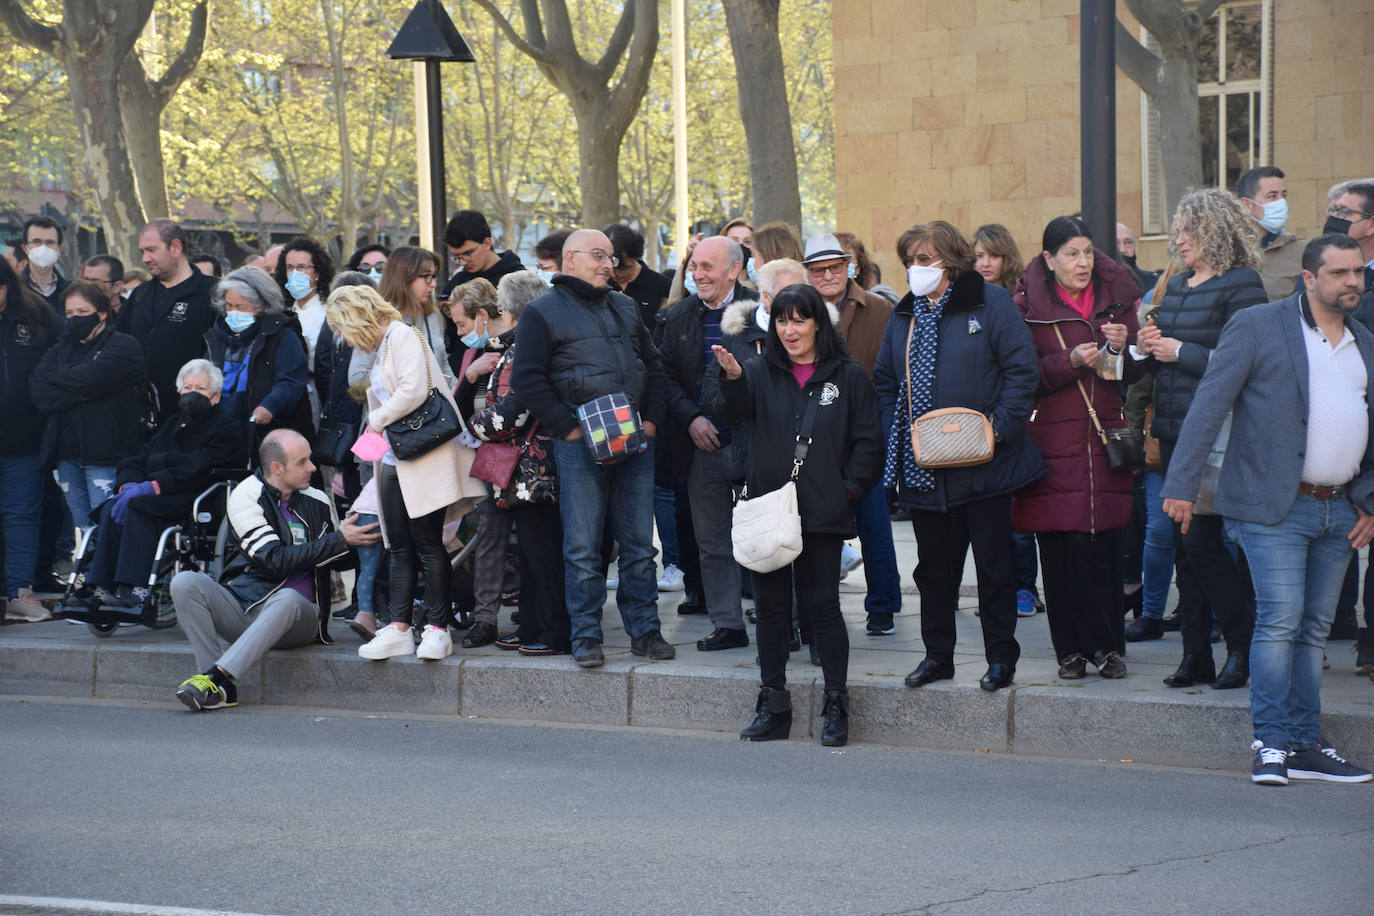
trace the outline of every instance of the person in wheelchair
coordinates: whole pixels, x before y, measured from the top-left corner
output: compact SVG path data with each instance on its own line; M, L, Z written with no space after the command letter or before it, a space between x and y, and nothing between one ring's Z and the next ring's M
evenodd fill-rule
M332 644L327 631L330 609L329 569L351 565L353 547L375 545L381 538L377 523L361 526L352 514L338 526L330 496L309 486L315 466L310 459L311 445L306 438L291 430L269 431L259 449L259 469L232 489L228 502L228 518L235 552L226 563L221 583L202 572L182 571L172 580L170 589L178 623L192 645L197 667L204 670L182 682L175 694L193 712L238 705L235 677L253 668L270 648L295 648L313 641Z
M119 610L138 611L146 597L146 585L161 531L186 519L196 495L214 483L210 472L217 468L246 468L249 444L247 425L223 412L219 407L223 377L219 369L206 359L194 359L180 368L176 382L180 394L178 411L166 420L138 454L119 463L116 470L116 495L101 506L92 559L85 572L85 586L75 597Z

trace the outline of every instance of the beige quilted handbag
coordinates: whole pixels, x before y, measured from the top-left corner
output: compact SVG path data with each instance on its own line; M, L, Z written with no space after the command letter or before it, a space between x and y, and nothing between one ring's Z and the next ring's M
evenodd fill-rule
M994 432L990 419L982 412L969 408L954 407L932 410L915 419L911 427L912 450L917 464L923 468L934 469L968 467L986 463L993 458L995 443ZM908 356L906 363L908 406L909 415L913 412L911 396L912 389L909 358L911 338L914 333L914 316L909 331L906 352Z

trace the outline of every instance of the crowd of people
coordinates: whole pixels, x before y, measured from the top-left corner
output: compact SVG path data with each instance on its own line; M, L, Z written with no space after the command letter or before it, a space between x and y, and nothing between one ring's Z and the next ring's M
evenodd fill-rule
M644 263L644 238L629 225L554 233L534 246L534 266L497 247L483 214L463 210L449 221L442 241L459 268L447 278L434 251L367 244L338 269L321 241L299 237L224 273L218 258L193 255L178 223L155 219L139 236L143 283L110 254L88 259L75 283L55 272L62 228L35 216L0 269L0 476L6 619L38 622L51 614L38 600L81 532L95 542L66 600L109 609L141 606L155 540L224 469L240 469L226 508L231 539L221 576L185 571L170 582L171 600L201 668L176 693L194 711L236 704L235 679L268 650L328 640L328 620L345 616L365 659L440 658L489 644L527 656L567 655L584 669L604 664L602 609L611 590L636 657L674 659L660 622L659 593L682 591L677 614L705 614L712 627L698 651L756 647L761 686L747 741L788 737L787 656L806 644L824 679L822 743L839 747L849 738L848 631L840 614L839 581L863 562L867 636L891 636L903 603L891 523L907 518L915 530L922 658L905 680L911 689L954 677L955 618L966 553L972 546L989 692L1015 683L1018 620L1045 611L1061 680L1127 677L1126 645L1181 630L1182 657L1169 687L1251 688L1255 782L1370 779L1323 742L1317 727L1323 651L1328 636L1358 637L1356 671L1374 677L1374 630L1357 626L1358 552L1374 533L1374 441L1368 436L1374 323L1374 179L1333 187L1323 236L1307 242L1287 232L1284 173L1268 166L1244 174L1233 192L1209 187L1183 196L1169 228L1169 265L1158 275L1139 266L1130 229L1118 225L1115 258L1078 215L1051 219L1031 257L1001 224L965 231L943 219L912 226L894 243L908 291L887 285L861 238L738 219L688 244L680 268L663 275ZM740 562L736 505L793 485L801 538L790 564L748 567ZM514 603L516 630L499 631L501 605ZM1218 670L1211 644L1221 638L1227 655ZM357 570L351 595L336 571ZM1164 613L1176 577L1178 608Z

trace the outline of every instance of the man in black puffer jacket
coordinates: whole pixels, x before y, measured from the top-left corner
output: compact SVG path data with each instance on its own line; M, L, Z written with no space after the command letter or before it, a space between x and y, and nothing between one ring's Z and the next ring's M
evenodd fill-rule
M180 626L191 642L201 673L182 682L176 695L192 712L237 705L236 677L254 668L271 648L293 648L315 641L330 643L327 630L330 608L329 569L345 566L353 547L378 543L377 523L359 527L353 515L338 526L330 497L308 485L315 468L310 459L310 443L301 435L289 430L274 430L265 437L259 451L260 470L233 488L228 504L228 517L236 553L226 564L221 584L202 572L179 572L170 587Z

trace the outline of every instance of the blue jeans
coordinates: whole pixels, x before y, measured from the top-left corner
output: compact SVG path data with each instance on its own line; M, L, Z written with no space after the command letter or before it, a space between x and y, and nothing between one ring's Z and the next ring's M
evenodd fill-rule
M1255 591L1257 615L1250 651L1251 709L1255 737L1268 747L1300 749L1314 747L1319 737L1320 691L1324 648L1352 551L1347 535L1358 520L1353 506L1346 499L1320 500L1299 494L1286 519L1273 526L1227 519L1229 535L1246 554Z
M92 511L114 495L115 470L113 466L83 466L76 460L59 461L56 471L56 476L76 526L84 530L96 524L91 518Z
M865 609L868 614L895 614L901 612L901 582L896 559L886 489L877 484L865 496L854 502L853 509L864 562L864 574L867 587Z
M1143 597L1142 602L1142 616L1157 620L1163 619L1174 571L1174 530L1172 521L1163 509L1161 493L1165 475L1160 471L1156 470L1144 473L1146 509L1146 525L1142 564Z
M596 465L586 444L580 438L572 441L555 440L560 512L564 532L565 586L572 640L587 639L603 642L601 616L606 597L605 578L601 571L600 546L604 522L608 516L619 547L617 604L628 636L638 639L660 629L657 607L657 583L653 535L654 440L646 451L612 466Z
M357 547L358 569L356 588L357 603L359 612L374 612L374 593L376 578L385 547L379 542L373 545ZM374 514L360 514L357 520L358 526L365 526L378 522L378 516Z
M676 503L674 490L670 487L654 485L654 513L662 554L662 563L665 568L670 565L680 567L676 517Z
M1017 591L1028 590L1038 595L1039 593L1037 586L1038 566L1036 540L1034 532L1021 532L1013 531L1011 535L1011 552L1015 570L1015 583ZM958 572L961 579L963 571L961 567Z
M39 467L38 453L23 455L0 455L0 522L4 531L4 587L6 597L17 597L19 589L32 588L35 578L43 498L44 476Z

